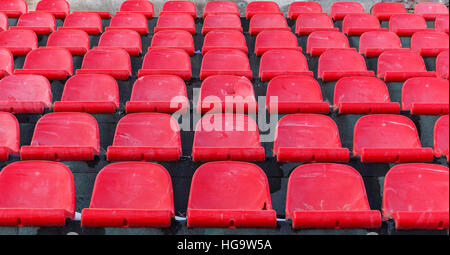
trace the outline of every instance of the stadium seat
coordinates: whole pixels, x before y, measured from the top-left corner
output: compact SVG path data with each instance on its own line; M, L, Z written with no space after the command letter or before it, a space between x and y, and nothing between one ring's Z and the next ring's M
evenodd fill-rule
M104 48L112 48L110 47L120 48L124 50L131 56L139 56L142 52L142 48L141 37L138 32L133 30L121 29L115 30L109 30L104 32L101 36L97 47Z
M262 31L267 30L280 30L289 31L291 30L287 23L286 19L280 14L255 14L251 19L249 25L249 31L250 35L256 35Z
M69 168L63 164L55 162L41 161L23 161L12 163L4 168L0 173L0 191L2 195L0 198L0 226L22 227L27 226L61 227L65 225L67 219L73 219L75 216L75 188L73 175Z
M44 12L52 14L56 19L62 19L66 18L66 16L70 14L70 7L69 3L65 0L40 0L36 5L35 12Z
M353 168L349 166L341 164L321 163L300 165L291 173L288 183L286 205L286 219L291 220L293 229L309 229L313 228L328 229L361 228L372 229L381 228L381 212L376 210L371 210L368 199L363 179L359 173Z
M260 64L259 75L262 81L268 81L276 76L281 75L306 75L313 76L313 72L309 71L307 62L306 58L300 51L296 50L289 50L277 49L275 50L270 50L263 54L261 58Z
M339 114L364 114L385 113L400 114L400 104L396 102L391 102L388 89L385 83L381 80L374 77L344 77L337 81L334 91L334 103L333 108L338 111Z
M376 16L365 13L363 14L350 14L345 16L342 23L342 31L349 36L361 36L364 32L373 31L387 31L386 27L382 29L379 21Z
M330 10L330 14L333 19L336 20L343 20L348 14L363 13L364 13L364 7L358 2L334 2L331 6Z
M151 45L149 49L173 48L178 49L182 49L186 51L190 56L193 56L195 52L195 48L194 41L192 36L189 32L181 30L166 30L164 31L160 31L153 35Z
M442 3L438 2L418 2L414 9L414 13L422 16L427 20L433 20L440 15L448 15L449 13L448 7Z
M180 14L172 13L174 14L168 14L162 15L158 18L156 26L154 29L154 33L156 33L160 31L169 30L184 30L194 35L196 31L195 27L195 23L193 18L190 15L182 13Z
M329 113L329 107L328 103L323 101L322 92L319 84L312 76L292 75L279 75L274 78L268 83L266 95L266 107L270 114L308 113L321 113L325 114Z
M99 113L114 113L117 108L119 108L119 89L116 81L112 76L101 74L86 74L82 75L76 75L68 79L64 87L63 93L60 101L55 102L53 109L56 112L76 112Z
M160 17L161 17L167 14L187 14L195 18L197 17L196 8L194 2L188 1L165 1L164 4L160 13Z
M281 118L278 122L275 134L275 139L273 145L273 155L277 158L277 162L349 162L349 150L346 148L342 148L338 128L335 122L329 117L325 115L315 114L290 114Z
M147 35L149 31L148 26L148 21L146 17L142 14L138 13L121 13L114 15L111 19L109 27L105 28L106 31L120 29L120 30L124 29L133 30L137 32L141 35L143 36Z
M399 36L412 36L415 32L424 31L428 31L427 25L425 20L422 16L415 14L407 13L409 14L398 14L392 15L389 21L389 31L396 33Z
M22 146L20 154L22 160L41 160L64 161L92 161L95 155L100 155L99 129L96 119L87 113L67 112L61 113L49 113L40 118L36 125L30 146Z
M153 18L154 14L154 10L153 3L150 1L134 0L125 0L121 5L119 11L115 13L117 14L128 13L136 13L144 15L147 19L149 19Z
M422 32L415 32L411 38L411 49L416 51L420 54L425 57L435 57L441 52L449 49L449 35L443 32L426 31Z
M436 61L436 72L439 78L440 77L449 80L449 50L445 50L438 55Z
M170 227L171 223L171 219L175 217L172 184L170 176L166 169L160 165L152 163L138 162L124 162L107 165L97 175L89 208L83 209L81 215L81 227L124 227L135 228L139 227L156 228L163 228Z
M236 30L242 32L243 32L243 30L241 24L240 17L236 15L232 14L222 14L216 15L211 14L207 16L204 19L202 30L202 34L204 35L211 31L216 30Z
M244 76L251 80L252 78L252 72L250 68L249 60L246 54L239 50L221 49L211 50L204 54L201 66L200 79L203 80L208 77L214 75L231 75Z
M421 77L415 77L417 78L412 78L405 81L402 88L402 111L410 111L412 115L441 115L449 113L449 84L448 80L439 78Z
M339 28L335 27L331 18L325 13L314 13L310 14L303 14L298 17L296 23L295 31L298 35L302 36L307 35L315 31L339 31Z
M13 54L9 50L4 48L0 48L0 79L6 76L13 74L14 70L14 59Z
M26 13L20 16L16 26L12 26L8 29L13 30L30 30L34 31L37 35L46 35L50 34L55 31L56 27L55 19L53 15L49 13L39 12L32 13Z
M173 75L151 75L147 76L144 76L137 79L133 86L130 101L126 103L126 113L145 112L150 112L173 113L180 111L185 112L189 104L186 85L180 77Z
M389 170L384 180L383 191L382 211L384 221L393 220L395 223L395 228L399 230L410 229L448 229L449 223L449 169L444 166L432 164L419 164L408 164L396 165Z
M383 31L369 31L371 32L366 32L361 35L359 43L359 53L364 55L367 57L378 57L382 53L387 50L397 49L401 49L402 47L401 41L399 37L395 33L391 32Z
M208 33L204 38L202 52L204 56L209 50L223 49L227 49L232 50L234 49L243 51L246 55L248 53L248 49L244 35L240 32L235 30L231 30L221 31L216 30Z
M290 49L297 50L301 52L302 48L298 44L297 38L294 33L289 31L277 30L266 30L260 32L257 36L255 42L255 49L254 51L257 56L261 56L262 55L269 50L278 49Z
M17 18L24 14L28 12L27 3L23 0L3 0L1 1L0 2L0 12L2 12L6 14L9 18Z
M255 161L264 161L265 157L265 151L260 143L258 126L252 118L246 115L225 113L226 114L209 114L204 116L196 125L192 153L194 162L228 160Z
M449 15L439 15L435 20L435 30L437 31L444 32L448 34L449 34Z
M402 115L384 114L375 114L361 117L355 124L353 142L353 155L360 157L362 163L385 162L392 163L415 162L432 162L433 158L433 152L431 148L422 148L419 138L417 130L413 122L408 118Z
M203 18L205 18L209 15L233 14L239 17L240 15L239 9L236 3L235 3L231 1L210 1L212 2L207 2L204 8L203 14Z
M251 19L254 15L259 14L282 14L279 7L277 3L273 1L252 1L251 3L250 1L246 7L246 10L245 15L247 19Z
M50 83L45 77L38 75L11 75L0 80L0 111L10 112L16 114L42 114L44 110L52 107L52 97Z
M121 80L127 80L131 75L131 62L130 57L126 51L120 48L95 48L90 50L85 54L81 68L77 70L76 74L105 74L110 75L116 79Z
M0 12L0 32L8 30L8 18L5 14Z
M306 52L310 54L311 56L315 57L319 56L324 52L329 49L350 49L349 42L347 38L343 33L336 31L315 31L308 35Z
M109 146L107 150L107 161L178 161L182 154L180 132L177 121L171 115L162 113L133 113L125 116L118 122L112 146Z
M434 128L434 138L433 143L434 153L435 157L441 157L445 156L447 160L448 163L449 159L449 115L447 115L440 117L436 122Z
M91 35L97 35L103 31L102 22L101 16L95 13L85 12L73 12L65 18L63 26L58 28L58 30L71 29L69 30L77 29L82 30L86 32Z
M101 19L110 19L111 17L111 13L110 15L109 11L73 11L72 14L95 14L99 15Z
M11 51L14 56L25 56L29 52L37 48L38 46L38 40L36 34L31 30L9 30L0 32L0 47L5 48Z
M0 127L2 127L0 130L0 161L8 161L9 155L14 154L18 155L20 150L20 133L19 124L16 118L12 114L5 112L0 112Z
M321 54L319 58L318 69L318 78L320 78L324 81L334 81L338 80L343 77L356 76L374 76L374 71L368 71L364 58L353 49L330 49Z
M191 63L189 55L184 50L178 49L150 49L143 59L142 69L138 71L139 77L146 75L176 75L185 80L190 80L192 76Z
M288 14L289 19L294 20L296 20L299 16L303 14L316 13L323 13L322 7L320 3L312 1L295 1L297 2L293 2L289 5Z
M398 2L378 2L373 5L371 10L371 14L375 16L381 21L388 21L392 15L397 14L405 14L408 12L407 11L403 4Z
M207 163L201 166L196 170L192 180L187 211L187 224L189 228L198 227L246 228L276 228L276 213L272 208L269 186L267 177L263 171L256 165L243 162L220 161Z
M58 47L67 49L73 55L84 55L90 48L90 44L89 35L85 31L81 30L59 30L52 33L48 38L47 43L47 47Z

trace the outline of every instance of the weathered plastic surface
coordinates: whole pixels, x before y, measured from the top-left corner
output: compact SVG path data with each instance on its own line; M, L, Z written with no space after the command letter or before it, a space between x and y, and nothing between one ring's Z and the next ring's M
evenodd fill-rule
M81 68L77 70L76 74L105 74L110 75L116 79L123 80L127 80L131 75L131 62L129 54L124 50L120 48L95 48L90 50L85 54Z
M67 112L63 113L50 113L45 115L37 122L30 146L22 146L20 154L22 160L41 160L64 161L89 161L93 160L95 155L100 155L99 129L96 119L87 113Z
M360 13L364 13L364 7L358 2L334 2L331 7L330 12L330 16L335 20L343 20L347 15L351 14Z
M104 47L106 48L115 47L124 49L131 56L139 56L142 52L142 46L141 37L138 32L133 30L123 29L117 29L113 30L109 30L104 32L101 36L97 47Z
M19 124L16 118L12 114L5 112L0 112L0 161L7 161L10 154L19 154L20 146L20 133Z
M236 3L231 1L210 1L212 2L207 2L204 8L203 14L203 18L207 18L205 16L212 15L233 14L239 17L240 15L239 9Z
M381 212L376 210L371 210L368 200L364 183L360 174L353 168L349 166L341 164L323 163L300 165L291 173L288 184L286 207L286 219L291 220L293 229L306 229L315 228L326 229L361 228L372 229L381 228Z
M282 14L279 7L277 3L273 1L253 1L247 4L246 11L245 15L247 19L251 19L254 15L261 14Z
M107 32L109 30L124 29L133 30L137 32L141 35L143 36L147 35L149 31L147 18L142 14L138 13L119 13L115 15L114 15L111 19L109 27L104 28Z
M8 29L8 18L5 14L0 12L0 32L3 31L9 30Z
M444 3L436 2L418 2L414 9L414 13L417 14L421 15L427 20L433 20L440 15L448 15L449 13L448 7L443 4Z
M240 50L247 54L248 50L246 42L244 35L240 32L235 30L231 30L221 31L215 30L217 31L212 31L205 35L203 43L202 54L205 55L208 51L213 50L219 49Z
M449 49L449 35L443 32L425 31L421 32L416 32L411 38L411 49L415 50L420 54L425 57L435 57L441 52Z
M311 14L303 14L298 17L296 23L295 32L299 35L303 36L304 35L308 35L315 31L339 31L339 28L335 27L332 20L330 16L325 13L315 13Z
M449 15L439 15L435 20L435 30L437 31L444 32L448 34L449 34Z
M170 176L166 169L160 165L154 163L134 162L123 162L108 165L101 170L97 176L89 208L82 209L81 218L81 227L127 227L134 228L138 227L157 228L166 228L171 226L171 219L175 216L172 183Z
M36 34L31 30L9 30L0 32L0 47L5 48L11 51L14 56L23 56L32 50L36 49L38 46L38 42Z
M89 35L85 31L81 30L77 30L59 30L52 33L48 38L47 43L47 47L60 47L69 50L72 55L84 55L90 48L90 44Z
M346 15L343 20L342 27L343 32L350 36L361 36L364 32L373 31L387 31L386 27L382 29L379 21L376 16L365 13L360 14L352 14Z
M249 31L250 35L256 35L262 31L267 30L278 30L291 31L290 27L288 25L286 20L282 14L257 14L253 16L252 17L249 24Z
M50 34L55 31L56 27L55 19L53 15L49 13L42 12L34 12L32 13L26 13L20 16L18 20L17 25L10 27L10 30L21 30L25 29L34 31L37 35L46 35Z
M168 1L166 2L165 2L160 13L160 17L167 14L187 14L195 18L197 17L196 8L194 2L188 1Z
M224 161L206 163L199 167L193 176L189 198L187 213L187 223L188 227L210 227L233 228L276 228L276 213L272 208L270 193L267 177L260 167L254 164L242 162Z
M449 113L449 81L441 78L419 77L412 78L405 81L402 88L402 111L410 111L412 115L443 115Z
M60 19L64 19L70 12L70 6L68 2L64 0L40 0L36 5L35 11L38 12L46 12L52 14L55 18Z
M182 154L180 133L177 121L171 115L162 113L133 113L125 116L118 122L112 146L109 146L107 150L107 161L178 161Z
M200 75L200 79L203 80L208 77L214 75L231 75L244 76L251 80L252 78L252 72L250 68L249 60L247 54L246 54L239 50L227 49L219 49L215 50L211 50L204 54L202 61Z
M319 58L318 69L318 78L320 78L324 81L334 81L338 80L343 77L358 76L366 76L370 77L374 76L374 72L367 70L367 67L364 58L353 49L330 49L321 54Z
M388 172L384 180L382 208L384 220L394 219L396 229L448 229L449 225L449 169L441 165L429 164L405 164L392 167Z
M96 14L100 16L102 20L103 19L110 19L111 17L111 13L110 15L109 11L73 11L72 14Z
M399 37L396 33L384 31L369 31L371 32L366 32L361 35L359 45L359 54L363 54L367 57L377 57L385 51L395 49L401 49L402 47L401 41Z
M417 130L413 122L408 118L402 115L382 114L376 114L374 115L367 115L360 118L355 124L353 142L353 155L361 158L361 162L365 163L382 162L396 163L413 162L433 162L433 152L431 148L425 148L421 146Z
M447 160L448 163L449 159L449 115L447 115L440 117L436 122L434 128L434 137L433 141L434 155L437 157L441 157L445 156Z
M255 47L254 51L257 56L260 56L269 50L278 49L290 49L297 50L301 52L303 48L299 47L297 38L295 34L289 31L277 30L266 30L259 33L256 38L255 43Z
M9 50L4 48L0 48L0 78L13 74L14 70L14 59L13 54Z
M190 56L194 55L195 50L194 41L192 36L189 32L181 30L166 30L164 31L160 31L153 35L151 44L150 48L156 49L161 48L169 48L182 49L186 51Z
M274 49L276 50L270 50L264 53L261 58L260 63L259 76L262 81L268 81L275 77L279 75L304 75L313 76L313 72L308 70L308 64L306 58L300 51L296 50Z
M311 33L308 37L307 42L307 48L306 52L315 57L320 55L327 50L332 49L350 49L348 38L343 33L336 31L316 31Z
M338 128L335 122L329 117L325 115L313 114L290 114L281 118L278 123L275 134L275 139L273 145L273 155L277 157L277 162L349 162L349 150L346 148L342 148Z
M202 30L202 34L204 35L211 31L216 30L236 30L242 33L243 31L243 27L242 29L240 17L234 14L211 14L207 16L204 19Z
M408 13L409 14L398 14L392 15L389 21L389 31L396 33L399 36L411 36L415 33L421 31L426 31L428 30L426 22L424 18L420 15Z
M394 2L378 2L373 5L371 11L372 15L376 16L380 21L388 21L392 15L397 14L406 14L407 10L406 9L402 3Z
M448 80L449 78L449 50L445 50L438 55L436 59L436 72L437 76Z
M120 9L116 14L125 13L136 13L144 15L147 19L149 19L153 18L154 14L154 10L153 3L149 1L135 0L129 0L125 1L121 4Z
M178 14L178 13L169 13L160 16L157 21L156 27L154 29L154 33L156 33L160 31L169 30L184 30L192 34L193 36L195 33L195 24L194 19L191 15L183 13Z
M2 0L4 1L0 1L0 12L2 12L6 14L9 18L17 18L24 14L28 12L27 3L23 0Z
M176 75L185 80L190 80L192 76L191 63L189 55L184 50L180 49L174 49L169 48L165 49L150 49L144 58L142 66L138 73L139 77L146 75Z
M58 30L71 29L77 29L82 30L86 32L91 35L96 35L103 32L102 23L102 19L100 15L96 13L90 12L73 12L65 18L63 26L58 28Z
M314 13L321 13L323 12L322 7L319 2L309 1L295 1L297 2L293 2L289 5L288 14L289 19L293 20L297 19L297 17L303 14Z

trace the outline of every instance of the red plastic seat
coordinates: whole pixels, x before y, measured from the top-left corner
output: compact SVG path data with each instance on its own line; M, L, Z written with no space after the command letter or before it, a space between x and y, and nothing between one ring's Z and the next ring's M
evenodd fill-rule
M180 133L177 121L171 115L162 113L133 113L125 116L118 122L112 146L109 146L107 150L107 161L178 161L182 154Z
M117 108L119 108L119 89L116 80L109 75L99 74L86 74L84 75L76 75L67 80L64 89L61 100L54 103L53 111L58 112L76 112L99 113L114 113Z
M286 20L283 15L279 14L256 14L251 18L249 26L249 33L252 35L256 35L262 31L267 30L276 30L291 31L290 27L288 25Z
M189 104L186 85L180 77L173 75L151 75L147 76L144 76L137 79L133 86L130 101L126 103L126 113L143 112L153 112L172 113L186 110Z
M439 78L420 77L412 78L404 82L402 89L402 111L410 111L412 115L441 115L449 113L449 84L448 80Z
M364 13L364 7L358 2L334 2L331 7L330 12L331 17L335 20L343 20L347 15L351 14L360 13Z
M362 163L371 162L390 162L394 163L407 162L431 162L433 159L433 152L431 148L422 148L415 125L410 119L402 115L382 114L376 114L374 115L367 115L360 118L355 125L353 141L353 154L360 157Z
M325 114L329 113L329 107L328 103L323 101L322 92L319 84L312 76L283 75L275 77L268 83L266 97L266 106L270 114L274 114L278 113L282 114L297 113L323 113Z
M214 76L210 76L204 80L201 86L197 108L198 114L223 112L240 113L253 113L257 112L257 104L252 83L246 78L241 76L223 75L216 75Z
M102 32L103 30L101 17L98 14L89 12L73 12L72 14L68 15L65 19L63 26L58 28L58 30L70 29L71 30L75 29L82 30L86 32L91 35L96 35Z
M347 38L343 33L336 31L317 31L312 33L308 36L307 43L307 52L312 56L319 56L327 50L332 49L350 49L349 42Z
M126 51L120 48L97 48L90 50L85 54L81 68L77 70L76 74L105 74L110 75L116 79L121 80L127 80L131 75L131 62L130 57Z
M436 122L434 128L434 138L433 143L434 153L435 157L440 157L445 156L447 159L447 163L449 160L449 115L447 115L440 117Z
M414 13L417 14L421 15L427 20L433 20L440 15L448 15L449 13L448 7L442 3L438 2L420 2L415 6Z
M228 49L232 50L234 49L243 51L246 55L248 53L248 49L244 35L240 32L235 30L231 30L221 31L216 30L208 33L204 38L203 46L202 50L202 54L205 55L208 51L218 49Z
M72 76L73 72L73 67L72 56L67 49L59 48L38 48L33 50L28 53L23 66L23 69L16 69L13 74L34 74L46 76L45 77L50 80L65 80L68 76Z
M439 78L440 77L449 80L449 50L445 50L438 55L436 59L436 72Z
M90 48L90 44L89 35L85 31L81 30L60 30L52 33L49 37L47 41L47 47L57 47L64 48L70 51L71 55L84 55Z
M81 215L81 227L154 227L161 228L170 227L171 223L171 219L175 216L172 183L170 176L165 168L157 164L141 162L122 162L108 165L101 170L97 176L89 208L83 209Z
M208 77L214 75L229 75L244 76L251 80L252 78L252 72L250 68L249 60L246 54L239 50L218 49L216 50L211 50L204 54L201 66L200 79L203 80Z
M439 15L435 20L435 30L437 31L444 32L448 34L449 34L449 15Z
M412 14L408 13L409 14L398 14L392 15L389 21L389 31L393 32L400 36L412 36L415 32L424 31L428 30L427 25L425 19L421 16L416 14Z
M406 14L407 10L406 9L402 3L394 2L378 2L373 5L371 11L372 15L376 16L380 21L388 21L392 15L397 14Z
M325 13L314 13L312 14L302 14L297 18L296 23L295 32L299 35L303 36L304 35L308 35L315 31L339 31L339 28L335 27L331 18Z
M55 18L60 19L64 19L70 12L70 6L68 2L64 0L40 0L36 5L35 12L46 12L52 14Z
M289 5L288 14L289 19L293 20L297 19L297 17L303 14L316 13L323 13L322 7L320 3L312 1L300 1L296 2L293 2Z
M27 3L23 0L3 0L1 1L0 2L0 12L2 12L6 14L9 18L17 18L24 14L28 12Z
M235 3L231 1L210 1L212 2L207 2L204 8L203 14L203 18L205 18L209 15L233 14L239 17L240 15L239 9L236 3Z
M191 64L189 55L184 50L178 49L172 49L168 48L166 49L150 49L144 58L142 69L140 69L138 73L139 77L146 75L176 75L185 80L190 80L192 76Z
M382 29L379 21L376 16L365 13L361 14L352 14L346 15L343 20L342 27L342 31L346 34L350 36L361 36L364 32L373 31L387 31L386 27Z
M20 133L19 124L16 118L12 114L5 112L0 112L0 161L8 161L9 154L19 154L20 148Z
M0 32L3 31L9 30L8 29L8 18L5 14L0 12Z
M449 49L449 35L445 33L441 32L427 31L422 32L416 32L411 38L411 49L416 51L423 56L428 57L432 57L436 56L441 52Z
M396 102L391 102L388 89L385 83L381 80L374 77L343 77L336 83L334 91L334 103L333 108L338 111L339 114L363 114L386 113L400 114L400 104Z
M192 179L187 212L187 223L188 227L211 227L234 228L276 228L276 213L272 208L270 193L267 177L259 166L252 164L243 162L221 161L207 163L199 167L196 171Z
M255 49L254 51L257 56L261 56L262 55L269 50L278 49L290 49L297 50L301 52L303 48L299 47L297 37L293 33L289 31L275 30L266 30L262 31L257 35L255 43Z
M43 12L41 13L36 12L32 13L26 13L20 16L18 20L17 25L9 28L11 30L30 30L34 31L37 35L46 35L50 34L56 30L56 25L54 16L52 14Z
M194 41L192 36L189 32L181 30L166 30L164 31L160 31L153 35L151 45L149 49L158 49L169 48L182 49L186 51L190 56L193 56L195 52L195 48Z
M207 161L230 160L255 161L264 161L265 157L265 151L260 143L258 126L254 120L247 115L226 113L224 114L209 114L204 116L196 125L192 154L195 162Z
M286 210L286 219L292 220L292 228L296 229L319 228L323 229L366 228L370 229L381 228L381 213L377 210L371 210L368 199L363 179L359 173L353 168L349 166L341 164L321 163L309 164L298 166L291 174L289 178L287 193Z
M162 9L160 13L160 17L167 14L187 14L195 18L197 17L196 8L194 2L188 1L166 1L162 7Z
M279 7L277 3L273 1L252 1L251 3L250 1L246 7L246 15L245 15L247 19L251 19L254 15L261 14L282 14Z
M11 51L14 56L23 56L32 50L36 49L38 46L38 40L36 34L31 30L9 30L0 32L0 47L5 48Z
M142 47L141 36L137 32L133 30L122 29L113 30L105 31L101 36L99 42L98 47L103 48L108 48L115 47L120 48L124 50L131 56L139 56L142 52Z
M387 82L395 82L393 81L401 82L414 77L435 77L436 73L427 71L424 61L420 54L412 50L406 49L399 49L397 50L391 50L383 52L379 57L377 66L378 74L377 73L378 78L383 78Z
M110 19L111 17L111 13L110 15L109 11L73 11L72 14L96 14L100 16L102 20L103 19Z
M240 17L236 15L232 14L220 14L216 15L214 14L210 14L204 18L202 33L204 35L211 31L216 30L236 30L242 33L243 31L241 24Z
M0 48L0 78L10 75L14 72L14 59L13 55L9 50L4 48Z
M278 122L275 134L275 139L273 145L273 155L277 157L277 162L349 162L349 150L346 148L342 148L340 140L338 127L334 121L329 117L325 115L313 114L290 114L281 118Z
M0 191L2 195L0 198L0 226L46 226L61 227L65 225L66 219L73 219L75 215L75 187L72 173L68 167L61 163L44 161L23 161L21 162L15 162L5 167L0 173Z
M367 57L378 57L382 53L387 50L397 49L401 49L402 47L401 41L399 37L395 33L391 32L383 31L369 31L371 32L366 32L361 35L359 45L359 53L364 55Z
M109 27L105 28L106 31L120 29L120 30L124 29L133 30L137 32L141 35L145 35L149 33L148 25L148 21L146 17L142 14L138 13L120 13L115 15L111 18L111 19Z
M364 58L359 54L355 51L351 49L331 49L326 51L320 56L318 66L318 78L320 78L324 81L334 81L338 80L343 77L356 76L374 76L374 71L368 71Z
M261 56L259 75L262 81L268 81L276 76L281 75L306 75L313 76L313 74L308 68L308 64L306 58L300 51L296 50L269 50Z
M127 13L136 13L144 15L147 19L149 19L153 18L154 14L154 10L153 3L149 1L135 0L126 0L121 4L120 9L116 14Z
M405 164L392 167L388 172L384 180L382 208L384 220L395 220L395 229L448 229L449 223L449 168L440 165L430 164Z
M45 77L37 75L11 75L0 80L0 111L4 111L14 113L20 113L39 114L43 113L45 108L51 108L52 104L52 97L50 83Z
M162 15L158 18L156 26L154 29L154 33L156 33L160 31L169 30L184 30L192 34L193 36L195 33L195 24L194 20L190 15L182 13L180 14L173 13L175 14L166 14Z

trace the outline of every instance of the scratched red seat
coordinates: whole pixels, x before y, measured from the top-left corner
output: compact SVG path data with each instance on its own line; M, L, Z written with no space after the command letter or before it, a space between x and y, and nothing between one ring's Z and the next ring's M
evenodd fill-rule
M406 14L407 10L406 9L402 3L394 2L378 2L373 5L371 11L372 15L376 16L380 21L388 21L392 15L397 14Z
M354 2L335 2L331 5L330 12L330 16L335 20L343 20L347 15L351 14L360 13L364 13L364 7L360 4L362 3Z
M222 49L235 49L243 51L246 55L248 53L248 49L244 35L240 32L235 30L228 30L222 31L216 30L212 31L205 35L203 44L202 53L204 56L209 50Z
M327 50L332 49L350 49L349 42L345 34L337 31L316 31L311 33L308 37L307 42L307 52L312 56L319 56Z
M417 14L421 15L427 20L433 20L440 15L448 15L449 13L448 7L442 3L438 2L418 2L414 9L414 13Z
M101 74L86 74L82 75L76 75L68 79L64 87L63 93L60 101L55 102L53 109L56 112L76 112L99 113L114 113L117 108L119 108L119 89L116 81L112 76Z
M320 3L312 1L296 1L298 2L293 2L289 5L288 14L289 19L294 20L296 20L299 16L303 14L314 13L323 13L322 7Z
M342 31L349 36L361 36L364 32L373 31L387 31L386 27L382 29L379 21L376 16L365 13L360 14L350 14L345 16L342 23Z
M14 56L23 56L32 50L36 49L38 46L38 40L36 34L31 30L9 30L0 32L0 47L5 48L11 51Z
M151 45L149 49L172 48L185 50L190 56L193 56L195 52L195 48L194 41L192 36L189 32L181 30L166 30L164 31L160 31L153 35Z
M313 74L308 68L308 64L306 58L300 51L296 50L291 50L277 49L275 50L270 50L263 54L261 58L260 64L259 75L262 81L268 81L276 76L281 75L304 75L313 76Z
M235 3L231 1L210 1L212 2L207 2L204 8L203 14L203 18L205 18L209 15L233 14L239 17L240 15L239 9L236 3Z
M104 32L101 36L97 47L104 48L109 48L114 47L121 48L127 52L131 56L137 56L142 53L142 47L141 36L137 32L133 30L123 29L119 29L115 30L109 30Z
M9 28L11 30L30 30L34 31L37 35L46 35L50 34L56 30L56 25L54 16L52 14L44 12L40 13L41 12L35 12L33 13L26 13L20 16L18 20L17 25Z
M13 113L43 114L44 110L52 107L52 99L50 83L45 77L38 75L11 75L0 80L0 110Z
M402 115L384 114L375 114L361 117L355 124L353 142L353 155L361 158L361 162L388 162L392 163L415 162L431 162L433 159L433 152L431 148L426 148L422 147L419 139L417 130L413 122L408 118Z
M338 80L343 77L356 76L366 76L370 77L375 75L373 71L368 71L364 58L358 53L354 50L350 49L330 49L321 54L319 58L318 69L318 78L320 78L324 81L334 81Z
M83 30L84 31L91 35L97 35L103 31L102 23L102 19L99 14L88 12L73 12L65 18L63 26L58 28L58 30L73 29Z
M265 151L260 142L258 126L252 118L246 115L226 113L224 114L209 114L204 116L196 125L192 153L193 157L193 161L197 162L206 161L230 160L253 161L264 161L265 157Z
M25 0L3 0L1 1L0 2L0 12L2 12L6 14L9 18L17 18L24 14L28 12L27 4Z
M163 228L170 227L171 223L171 219L175 217L172 184L170 176L166 169L160 165L152 163L138 162L125 162L119 163L111 164L103 168L97 175L89 208L83 209L81 213L81 227L148 227Z
M435 30L437 31L444 32L448 34L449 34L449 15L439 15L435 20Z
M146 75L176 75L185 80L190 80L192 76L191 64L189 55L184 50L167 48L168 49L150 49L144 58L142 66L138 73L139 77Z
M240 17L234 14L211 14L207 16L204 19L202 30L202 34L204 35L211 31L216 30L236 30L240 32L244 32L243 31L241 24Z
M289 31L275 30L266 30L259 33L256 38L254 51L257 56L260 56L269 50L278 49L290 49L297 50L301 52L303 48L299 47L297 38L294 33Z
M3 31L9 30L8 29L8 18L5 14L0 12L0 32Z
M154 29L154 33L156 33L160 31L169 30L184 30L192 34L193 36L195 33L195 24L194 19L191 15L183 13L177 14L178 13L175 13L171 14L166 14L162 15L158 18L157 23Z
M74 11L70 14L95 14L99 15L101 19L110 19L111 17L111 13L110 15L109 11Z
M377 77L382 78L387 82L399 82L404 81L410 78L417 77L435 77L436 73L427 71L424 61L420 54L412 50L406 49L398 49L396 50L392 50L386 51L381 54L378 59L377 68L378 72Z
M16 118L12 114L5 112L0 112L0 127L2 127L0 130L0 161L8 161L9 155L14 154L19 155L20 147L20 133L19 124Z
M196 170L192 179L187 211L187 223L188 227L211 227L234 228L276 228L276 213L272 208L270 192L267 177L261 168L254 164L242 162L224 161L206 163Z
M208 77L214 75L231 75L244 76L251 80L252 78L252 72L250 68L249 60L246 54L239 50L218 49L216 50L211 50L204 54L201 66L200 79L203 80Z
M149 19L153 18L154 14L154 8L153 3L149 1L135 0L125 0L121 5L119 11L115 13L117 14L126 13L136 13L144 15L147 19Z
M34 226L61 227L65 225L67 219L73 219L75 215L75 187L72 173L68 167L63 164L57 162L39 161L22 161L12 163L4 168L0 173L0 190L3 195L0 198L0 226L15 226L13 227Z
M160 13L160 17L167 14L187 14L193 17L194 19L197 16L196 9L194 2L188 1L165 1L163 5Z
M435 57L441 52L449 49L449 35L443 32L425 31L421 32L415 32L411 38L411 49L415 50L420 54L425 57Z
M106 31L111 30L124 29L133 30L137 32L141 35L145 35L149 33L148 25L148 21L146 17L142 14L138 13L119 13L115 15L111 18L111 19L109 27L104 28Z
M274 78L268 83L266 97L266 106L270 114L281 113L279 114L300 113L322 113L326 114L329 113L329 107L328 103L323 101L322 92L319 84L312 76L296 75L279 75Z
M251 19L254 15L261 14L279 14L283 15L277 3L273 1L252 1L251 3L250 1L246 7L246 10L245 15L247 19Z
M296 21L295 33L301 36L308 35L315 31L339 31L339 28L335 27L331 18L325 13L312 13L310 14L303 14L298 17Z
M359 47L359 53L364 55L367 57L378 57L382 53L387 50L397 49L401 49L402 45L400 39L396 34L392 32L382 31L370 31L362 34L360 38Z
M45 77L50 80L65 80L68 76L72 76L73 72L73 67L72 56L67 49L59 48L37 48L28 53L23 66L23 69L16 69L14 74L34 74L46 76Z
M112 146L109 146L107 150L107 161L178 161L182 154L180 133L177 121L171 115L162 113L133 113L125 116L118 122Z
M286 212L286 219L292 220L292 229L302 229L317 228L326 229L359 228L373 229L381 227L381 213L377 210L371 210L368 199L363 179L359 173L353 168L349 166L341 164L321 163L316 163L298 166L290 175L287 189Z
M13 54L9 50L4 48L0 48L0 78L10 75L14 72L14 59Z
M415 77L417 78L412 78L405 81L402 88L402 111L410 111L412 115L441 115L449 113L449 84L448 80L439 78L423 77Z
M422 16L415 14L408 13L408 14L393 14L389 20L389 31L396 33L399 36L412 36L415 32L424 31L428 30L427 25L425 20Z
M198 114L223 112L236 113L253 113L257 112L257 104L253 87L251 81L246 78L241 76L223 75L217 75L213 76L210 76L204 80L201 86L197 108Z
M99 130L96 119L87 113L67 112L63 113L49 113L40 118L35 127L30 146L22 146L20 153L21 160L42 160L65 161L89 161L94 159L94 156L100 154Z
M396 229L448 229L449 223L449 169L445 166L433 164L419 164L408 164L396 165L389 170L384 180L382 208L383 216L383 220L394 220Z
M349 162L349 150L346 148L342 148L340 140L338 127L334 121L329 117L325 115L315 114L290 114L281 118L278 122L275 134L275 138L273 146L273 154L277 159L278 162Z
M46 12L52 14L55 18L60 19L64 19L70 12L70 7L69 3L65 0L40 0L36 5L35 12Z
M152 112L173 113L179 111L185 111L189 103L188 98L186 85L180 77L173 75L151 75L147 76L144 76L137 79L133 86L130 101L126 103L126 113L143 112Z
M445 50L438 55L436 59L436 72L439 78L440 77L449 80L449 50Z
M123 80L127 80L131 74L131 62L129 54L124 50L120 48L95 48L90 50L85 54L81 68L77 70L76 74L105 74L110 75L116 79Z
M333 108L338 111L339 114L363 114L386 113L400 114L400 104L396 102L391 102L388 89L385 83L381 80L374 77L344 77L337 81L334 92L334 103Z
M81 30L59 30L52 33L48 38L47 43L47 47L57 47L64 48L70 51L71 55L84 55L90 48L90 44L89 35L85 31Z
M434 127L433 136L433 143L434 153L435 157L442 157L446 156L447 162L449 161L449 115L447 115L440 117L436 122Z
M283 15L279 14L255 14L251 19L249 25L249 33L252 35L256 35L262 31L267 30L276 30L291 31L290 27L288 25L286 20Z

